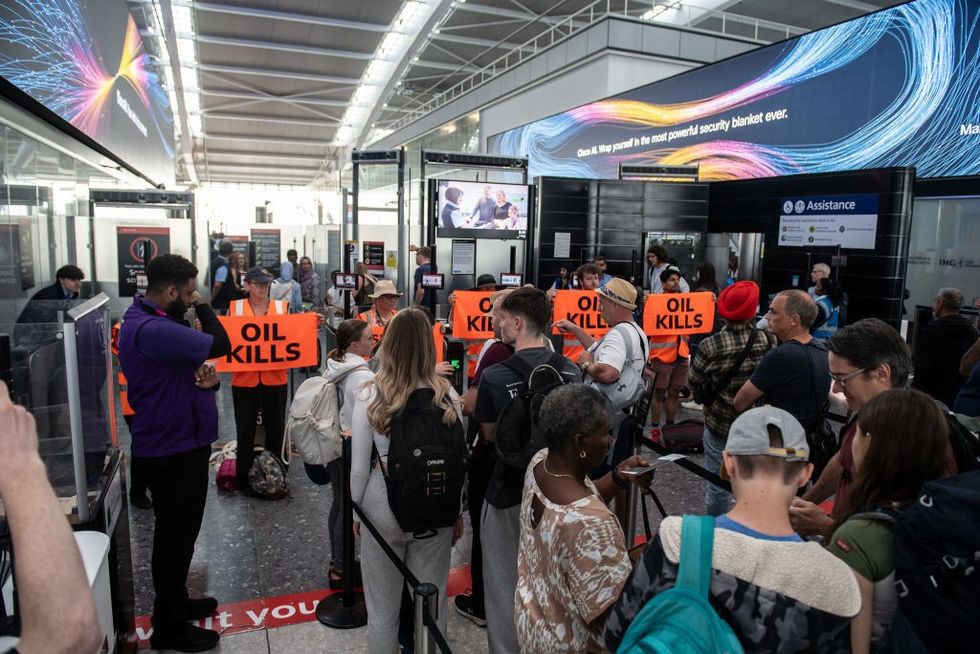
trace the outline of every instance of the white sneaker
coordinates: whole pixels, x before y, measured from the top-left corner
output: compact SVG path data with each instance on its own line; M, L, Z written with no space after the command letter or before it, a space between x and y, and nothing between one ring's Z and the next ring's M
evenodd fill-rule
M682 407L690 410L699 411L703 411L703 405L702 405L692 400L690 401L686 401L681 403Z

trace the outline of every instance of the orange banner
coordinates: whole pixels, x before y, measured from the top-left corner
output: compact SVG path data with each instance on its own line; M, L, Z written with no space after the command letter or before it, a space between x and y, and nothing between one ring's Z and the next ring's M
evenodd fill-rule
M456 291L452 314L452 333L454 337L466 340L486 340L494 337L492 321L490 314L492 306L490 298L492 291Z
M593 337L598 337L603 335L609 330L609 326L602 320L599 308L599 296L595 291L587 290L578 291L574 290L559 290L555 295L553 306L553 323L562 320L568 320L575 324ZM554 328L553 333L558 334L562 332Z
M218 317L226 331L231 342L232 350L228 356L213 361L218 372L256 372L315 366L317 362L317 315L312 313L275 315L259 317L225 316Z
M714 294L710 292L681 293L671 293L651 294L645 302L643 316L643 329L648 336L684 335L710 333L713 329L715 310L715 301Z

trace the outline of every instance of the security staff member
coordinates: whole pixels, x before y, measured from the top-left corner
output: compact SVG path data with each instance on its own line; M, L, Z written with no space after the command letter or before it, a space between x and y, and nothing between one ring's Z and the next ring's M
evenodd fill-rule
M231 349L229 339L210 306L203 302L197 291L197 268L182 256L169 254L156 257L147 266L148 287L145 297L138 294L125 314L119 337L119 361L128 381L129 400L135 412L131 427L133 453L153 497L154 523L152 570L154 593L152 648L200 652L218 646L219 634L190 624L188 620L205 618L215 612L218 602L213 598L189 599L186 581L203 517L208 488L211 445L218 437L218 414L214 393L219 378L206 360L227 355ZM203 331L199 332L182 321L188 306L194 306Z
M256 424L260 408L265 429L265 449L278 458L282 458L287 398L287 368L277 370L257 372L235 372L232 376L232 389L237 437L236 473L239 490L247 495L254 495L248 477L254 458ZM284 300L270 300L269 293L273 275L266 270L257 266L249 269L244 278L247 298L232 302L229 309L229 316L259 317L269 315L286 315L288 311L288 302Z

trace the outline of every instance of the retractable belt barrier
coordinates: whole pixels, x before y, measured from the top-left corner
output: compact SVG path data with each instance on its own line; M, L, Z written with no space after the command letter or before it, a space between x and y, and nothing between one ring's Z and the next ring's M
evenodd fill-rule
M730 482L724 480L718 475L686 458L682 458L672 462L689 471L711 483L729 492L732 490ZM671 454L671 451L667 448L646 437L641 436L638 440L644 446L648 447L661 456Z
M424 637L418 629L420 612L421 607L421 621L439 649L444 654L451 654L451 650L444 636L435 621L435 614L438 604L438 588L432 584L420 582L411 571L380 534L361 509L356 503L352 503L353 509L363 524L371 534L389 559L413 590L416 597L416 620L415 651L424 654L432 650L424 641ZM419 602L423 603L420 608Z

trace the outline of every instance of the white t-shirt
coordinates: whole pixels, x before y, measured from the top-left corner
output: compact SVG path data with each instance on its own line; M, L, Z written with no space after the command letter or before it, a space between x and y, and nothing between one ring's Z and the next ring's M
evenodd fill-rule
M627 361L628 350L625 338L631 338L632 360L634 368L641 373L645 363L644 356L645 349L640 339L640 328L634 323L630 321L618 324L609 330L601 340L595 342L588 350L592 354L596 363L602 363L622 371Z

